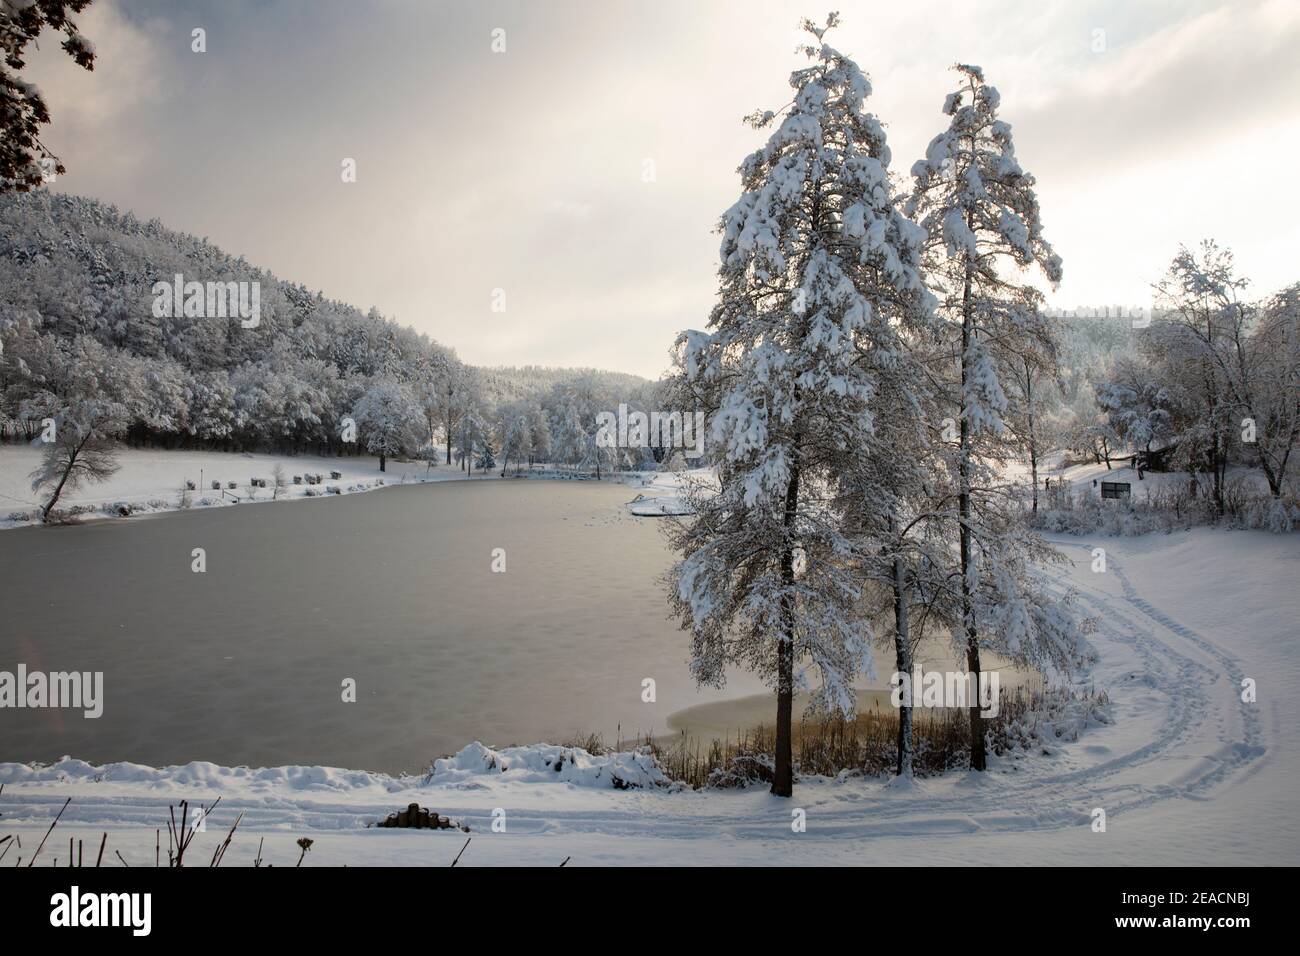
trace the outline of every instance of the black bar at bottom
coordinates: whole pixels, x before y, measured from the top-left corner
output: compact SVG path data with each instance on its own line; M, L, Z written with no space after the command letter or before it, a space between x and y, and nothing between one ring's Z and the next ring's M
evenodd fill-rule
M186 941L208 938L218 946L248 940L300 943L371 935L378 942L392 933L481 925L484 941L531 925L541 938L560 930L553 921L612 914L640 899L626 915L640 911L636 924L650 947L674 935L660 919L675 909L712 910L709 921L725 918L718 904L739 917L747 900L763 900L754 928L785 911L792 930L800 923L816 938L816 912L825 912L828 932L838 926L860 938L864 928L843 916L864 907L885 936L903 944L912 932L920 946L929 931L949 940L970 930L1007 938L1039 930L1072 941L1099 937L1185 940L1193 936L1230 945L1255 929L1284 930L1279 914L1291 892L1294 870L1277 868L1133 869L909 869L901 874L879 867L857 874L828 870L729 869L723 874L699 870L566 868L552 872L523 869L224 868L220 869L57 869L0 869L0 922L7 942L38 935ZM898 917L936 906L950 915L932 922ZM117 926L79 925L117 920ZM148 894L146 937L144 895Z

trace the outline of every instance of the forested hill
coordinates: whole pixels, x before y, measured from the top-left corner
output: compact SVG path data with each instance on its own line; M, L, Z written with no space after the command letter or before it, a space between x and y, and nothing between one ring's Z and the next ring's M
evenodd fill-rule
M492 392L496 401L501 402L533 400L580 380L595 379L601 382L605 390L633 399L644 395L651 384L649 380L637 375L582 367L568 367L562 368L529 365L515 366L479 367L478 374L486 388Z
M90 394L116 403L126 414L125 433L137 440L209 443L230 447L335 445L342 420L377 382L405 388L431 424L448 420L447 402L484 409L537 394L571 378L591 378L631 388L649 384L631 375L534 368L479 370L461 364L452 349L381 316L375 309L365 312L279 278L202 240L95 200L42 191L0 196L0 427L8 434L29 433L39 420ZM238 317L185 317L178 302L175 313L159 316L154 286L180 274L186 282L259 284L256 324Z

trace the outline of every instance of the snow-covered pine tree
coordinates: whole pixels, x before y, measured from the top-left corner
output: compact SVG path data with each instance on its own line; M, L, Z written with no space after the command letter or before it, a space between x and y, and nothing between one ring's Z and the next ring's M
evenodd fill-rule
M926 279L939 300L951 373L946 376L946 403L958 433L945 449L958 506L950 524L957 536L962 626L959 636L973 681L979 678L981 641L1016 659L1064 663L1073 628L1070 618L1045 596L1033 562L1056 554L1018 525L1002 469L1015 447L1005 423L1009 410L1002 382L1009 368L1028 357L1047 369L1055 363L1051 329L1041 311L1042 293L1024 281L1024 272L1035 265L1053 286L1061 278L1061 262L1043 236L1034 178L1023 170L1016 158L1010 126L998 118L999 95L977 66L957 65L960 87L946 97L942 111L950 118L948 128L930 141L925 158L913 165L914 191L909 211L927 231ZM985 769L985 735L978 705L970 709L972 769Z
M945 484L927 426L934 419L935 399L918 358L930 340L920 320L933 319L923 308L904 312L881 330L897 339L891 348L878 341L862 358L872 362L875 385L870 406L874 432L851 461L841 482L841 503L846 528L854 535L862 577L867 583L863 610L882 620L891 620L896 674L912 676L915 649L923 630L914 621L939 624L956 619L955 605L947 583L948 567L942 508L936 513L931 493ZM910 693L899 694L896 775L907 777L913 773L913 712Z
M889 621L897 674L910 676L922 628L913 626L913 620L937 623L951 619L952 605L945 584L945 562L935 559L934 552L943 553L942 523L932 509L931 490L943 485L928 426L937 419L938 400L926 364L939 337L934 298L923 286L921 271L925 233L889 201L875 210L877 221L895 222L893 246L903 270L894 269L891 257L862 264L877 274L859 285L871 302L870 319L854 339L860 371L873 384L868 406L873 428L862 444L850 449L840 468L838 507L843 528L855 539L856 564L867 587L861 610ZM913 710L908 694L899 700L896 774L907 777L913 773Z
M833 13L822 27L805 20L803 28L816 40L803 48L812 64L791 74L794 101L779 114L765 112L748 118L756 128L775 128L766 144L740 164L743 193L722 218L718 298L706 332L688 331L678 338L676 397L707 413L720 487L691 494L694 517L671 528L672 543L681 556L670 575L670 600L692 637L692 673L699 683L722 685L728 665L738 664L761 674L777 693L776 748L772 793L788 797L793 792L792 709L796 686L812 689L814 706L851 715L855 707L854 676L870 669L870 625L857 606L861 592L855 538L844 530L840 485L854 456L863 453L872 436L870 364L861 359L871 333L924 293L915 257L923 235L895 209L888 174L889 154L882 125L864 108L871 87L856 63L823 41L838 19Z

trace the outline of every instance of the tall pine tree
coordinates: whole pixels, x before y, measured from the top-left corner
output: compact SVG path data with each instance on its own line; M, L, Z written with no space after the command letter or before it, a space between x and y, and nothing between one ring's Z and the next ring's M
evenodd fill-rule
M1025 272L1036 267L1053 286L1061 279L1061 262L1043 236L1034 178L1017 162L1010 126L998 118L999 93L986 83L979 66L956 65L961 83L943 102L949 126L929 143L925 158L913 165L914 193L908 209L927 231L926 281L938 298L945 331L947 375L937 375L951 418L940 424L950 440L944 448L957 507L949 526L956 529L961 628L957 636L973 681L979 681L982 644L1020 661L1066 665L1074 635L1071 618L1046 595L1046 584L1033 565L1056 555L1020 525L1005 467L1016 447L1006 422L1010 407L1001 381L1026 362L1049 370L1055 361L1051 327L1041 312L1042 294L1026 280ZM985 734L978 704L970 708L972 769L986 769Z
M739 664L761 674L777 692L774 794L790 796L793 784L792 709L796 687L811 690L815 707L852 714L854 677L871 668L869 624L858 607L862 587L855 564L857 546L835 505L850 461L872 442L873 367L861 354L901 311L914 310L925 293L918 266L923 234L896 209L888 175L890 156L882 126L865 108L871 85L855 63L823 41L838 19L833 13L824 27L805 21L802 28L816 40L802 49L812 64L790 75L794 100L784 111L750 116L755 128L774 128L769 140L739 166L744 192L722 218L718 300L705 332L686 332L679 338L677 391L708 415L720 487L693 496L695 516L671 533L681 558L671 574L671 600L692 638L692 669L697 682L722 685L727 665Z

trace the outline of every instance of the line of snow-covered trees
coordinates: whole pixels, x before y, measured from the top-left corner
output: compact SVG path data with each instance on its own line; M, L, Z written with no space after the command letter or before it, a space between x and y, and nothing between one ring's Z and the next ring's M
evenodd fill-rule
M452 350L377 314L331 301L229 256L204 240L174 232L97 201L41 191L0 197L0 431L5 438L34 440L51 421L69 440L244 450L253 448L338 454L421 455L470 468L552 462L586 470L643 467L656 461L655 450L602 448L596 445L597 412L616 409L620 402L643 408L654 399L653 384L633 376L587 370L477 369L460 362ZM261 314L251 328L237 318L157 316L153 286L177 275L199 282L258 282Z
M1046 670L1068 670L1080 649L1069 606L1050 591L1041 566L1057 555L1024 527L1025 486L1006 479L1006 463L1024 448L1016 425L1027 406L1013 379L1023 371L1051 378L1058 373L1058 346L1031 275L1057 283L1062 265L1043 236L1033 177L1020 167L996 91L976 66L957 66L958 85L941 106L945 124L904 185L892 179L884 127L864 106L872 88L856 63L823 41L826 28L807 22L809 66L792 73L793 102L779 113L755 113L752 123L773 133L740 167L743 194L722 218L718 300L706 330L683 333L677 346L676 404L705 408L710 418L720 491L694 494L696 516L675 526L671 599L692 639L692 672L700 682L721 684L728 666L743 665L765 676L778 695L772 792L788 796L792 787L792 704L796 690L807 689L822 712L852 713L855 677L871 670L871 646L878 638L893 642L897 672L911 673L914 644L923 630L947 632L976 682L987 651ZM985 768L984 719L971 707L970 766ZM911 773L911 709L903 697L898 773Z
M654 406L655 384L626 375L590 370L565 370L565 376L539 392L536 382L521 391L512 369L483 370L454 365L449 374L408 385L387 378L374 381L352 409L362 448L382 458L400 454L439 455L468 471L500 469L500 473L530 471L539 463L597 475L619 470L654 469L673 462L673 451L662 446L618 447L598 442L600 414L613 412L621 405L646 412Z

